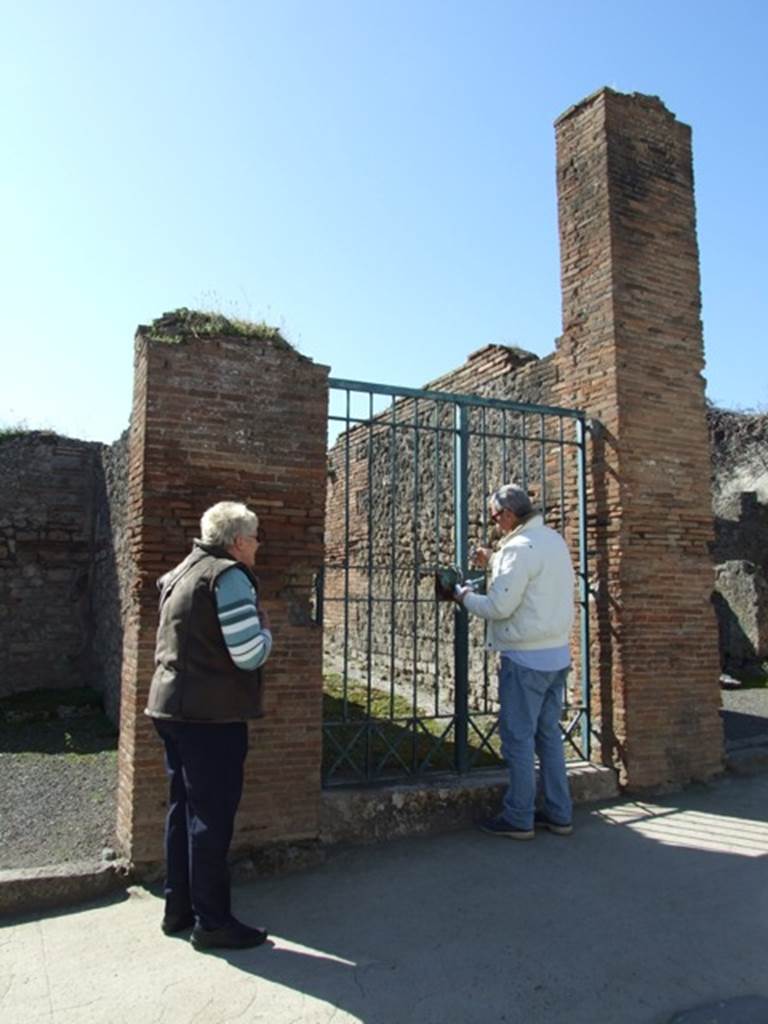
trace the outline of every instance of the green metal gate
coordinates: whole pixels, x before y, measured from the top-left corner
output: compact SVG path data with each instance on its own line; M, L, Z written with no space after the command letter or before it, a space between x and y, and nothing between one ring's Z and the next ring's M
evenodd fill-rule
M549 524L564 534L574 554L579 580L580 627L562 727L568 756L588 760L590 751L585 464L586 426L583 412L504 400L330 379L326 561L317 579L316 612L324 631L325 686L323 779L325 785L366 784L448 771L461 773L500 765L494 665L484 646L484 624L453 605L435 600L434 569L450 565L471 578L470 544L488 540L487 496L502 483L513 481L528 489Z

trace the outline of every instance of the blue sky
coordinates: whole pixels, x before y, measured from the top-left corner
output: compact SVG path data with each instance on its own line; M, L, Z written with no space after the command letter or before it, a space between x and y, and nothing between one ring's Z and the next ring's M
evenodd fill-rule
M0 370L0 422L53 429L78 437L111 441L129 422L134 328L177 306L217 309L227 315L275 323L300 350L342 377L416 387L462 363L470 351L490 342L516 344L544 356L561 330L553 120L569 106L603 85L658 95L693 132L708 390L713 401L731 407L768 409L764 331L768 312L765 112L768 5L759 0L651 0L640 5L598 0L533 4L507 0L252 0L117 2L27 0L6 7L0 41L2 245L0 251L3 331Z

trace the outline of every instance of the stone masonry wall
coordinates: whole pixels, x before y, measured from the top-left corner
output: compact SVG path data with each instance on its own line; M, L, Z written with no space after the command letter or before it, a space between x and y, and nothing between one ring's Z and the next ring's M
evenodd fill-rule
M274 627L275 647L265 670L265 717L252 725L244 792L234 838L234 850L317 835L320 793L321 723L321 635L310 614L313 579L322 558L326 458L327 370L292 350L275 332L210 335L187 317L177 321L169 314L150 328L140 328L136 336L134 397L130 443L128 531L135 574L124 634L123 695L118 788L118 835L122 850L137 864L160 861L166 788L160 744L144 711L152 671L157 612L156 579L187 554L204 510L219 499L243 500L258 513L267 537L260 550L258 571L264 602Z
M100 467L100 445L42 432L31 432L0 440L0 696L33 689L81 686L88 678L93 621L91 585L94 548L95 489Z
M713 477L713 504L715 516L715 533L713 555L717 568L713 601L718 619L721 665L725 671L739 673L756 669L768 660L768 415L739 413L711 408L709 416Z
M129 434L126 430L113 445L103 447L101 453L101 472L97 479L94 560L92 583L92 599L93 619L89 657L91 684L102 693L106 712L116 724L119 720L124 627L133 580L133 571L128 540L128 448Z

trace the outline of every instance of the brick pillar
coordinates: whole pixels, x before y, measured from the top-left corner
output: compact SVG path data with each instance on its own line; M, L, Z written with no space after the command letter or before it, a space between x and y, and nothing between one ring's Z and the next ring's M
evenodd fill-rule
M137 331L129 477L131 543L134 578L124 646L118 800L118 838L123 851L137 865L160 861L166 788L160 745L149 719L143 714L152 674L157 611L156 579L188 553L203 511L218 500L242 500L257 512L266 535L256 567L274 632L274 650L265 668L265 718L252 724L244 793L232 848L256 847L273 841L312 837L317 834L320 793L322 671L321 630L309 618L313 575L322 564L326 477L327 369L296 353L273 331L252 326L249 333L206 336L206 317L189 313L180 319L167 316Z
M690 133L657 98L602 89L562 115L556 123L563 327L556 354L559 404L579 406L597 421L592 438L588 490L592 581L597 589L593 610L593 696L604 762L617 764L629 789L674 784L714 774L721 766L722 742L719 708L717 633L710 598L714 581L709 550L713 527L710 486L710 463L705 414L702 335Z

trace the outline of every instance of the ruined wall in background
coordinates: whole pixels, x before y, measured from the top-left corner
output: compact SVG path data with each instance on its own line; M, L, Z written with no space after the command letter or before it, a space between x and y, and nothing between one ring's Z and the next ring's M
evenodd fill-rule
M79 687L87 680L93 627L91 604L97 483L101 470L101 445L34 431L0 440L0 696L41 688Z
M40 432L22 434L0 442L0 696L27 689L89 685L102 692L108 716L118 722L124 621L133 582L127 526L128 500L128 431L113 446L100 445ZM713 601L718 621L720 658L723 669L735 673L768 659L768 416L710 408L709 415L715 536L711 554L715 568ZM453 699L452 612L424 605L419 613L417 650L413 644L413 614L400 613L394 649L389 646L390 606L379 606L372 629L372 675L375 683L387 686L391 678L404 683L412 678L415 665L425 692L433 696L442 678L441 702ZM414 565L450 564L454 560L451 500L440 506L442 544L435 546L434 503L440 465L450 472L453 446L446 435L436 464L433 442L422 449L421 537L417 559L412 556L413 454L403 437L398 438L397 466L403 488L399 508L400 559L409 553L397 590L429 602L432 576L418 581ZM471 355L462 367L430 383L429 388L544 404L550 401L555 372L552 358L489 345ZM367 429L359 427L350 432L351 538L353 548L363 552L367 544ZM356 679L368 679L367 574L351 570L350 593L359 600L351 604L346 625L352 635L348 672ZM340 435L329 455L327 562L341 557L346 434ZM326 671L343 672L343 574L327 572L324 643ZM481 624L472 621L470 670L476 704L484 699L485 672ZM483 539L483 482L477 479L470 489L471 537ZM379 458L374 480L387 479L391 457L389 431L382 426L376 442ZM391 533L391 507L386 503L377 509L379 550L383 552ZM500 476L514 475L513 463L498 458ZM383 578L386 597L389 582L387 554ZM559 509L550 507L550 521L559 521Z
M741 413L711 408L708 416L712 456L712 485L715 534L713 557L716 567L715 589L713 602L718 619L721 664L725 671L738 673L755 667L768 659L768 415Z
M91 685L102 693L106 712L115 724L119 721L121 677L125 620L134 576L130 553L128 530L128 461L129 433L127 429L113 445L103 447L101 453L101 473L97 476L96 510L94 534L94 558L91 602L93 622L89 655L89 680Z
M448 711L454 703L453 607L434 602L434 569L455 564L455 408L449 401L399 399L385 411L339 435L329 455L323 609L325 671L387 690L391 687L410 699L417 679L417 704L424 710ZM547 505L547 521L557 527L565 514L560 502L558 448L551 440L561 437L558 417L480 407L468 408L467 482L470 544L487 543L486 499L491 490L512 479L525 483L535 501ZM426 391L529 404L548 404L554 380L553 362L515 348L491 345L472 353L464 365L426 385ZM470 704L473 710L495 710L494 664L486 660L483 622L470 617ZM574 428L573 420L564 422L564 437L569 438ZM549 486L542 488L542 463Z

